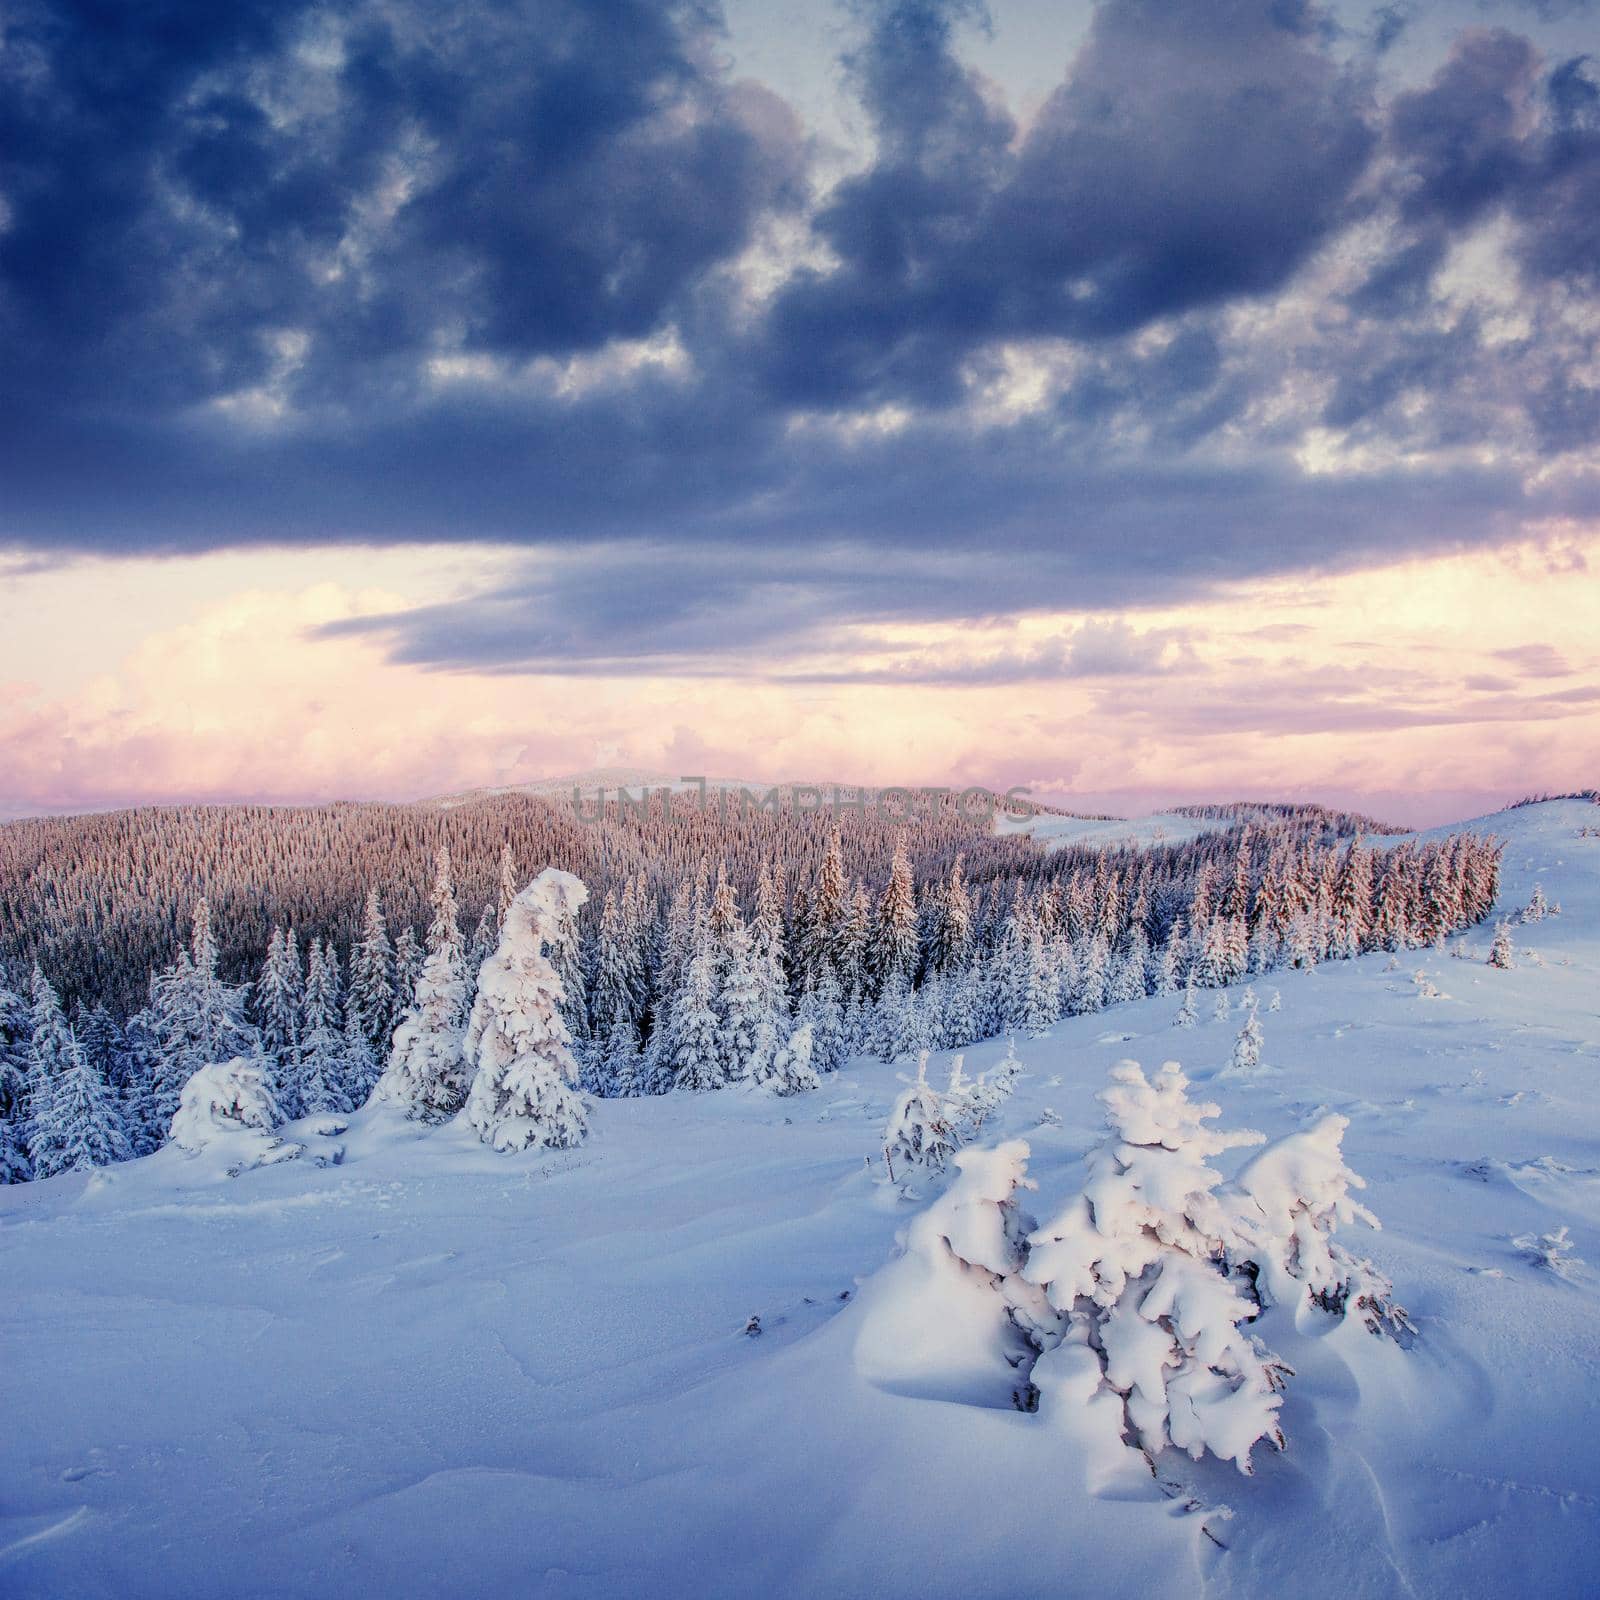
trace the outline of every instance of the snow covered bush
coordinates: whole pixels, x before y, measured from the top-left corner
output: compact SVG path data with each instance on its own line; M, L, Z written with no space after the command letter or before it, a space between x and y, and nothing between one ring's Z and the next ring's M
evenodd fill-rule
M1220 1076L1227 1077L1247 1077L1255 1075L1260 1069L1263 1035L1258 1016L1258 1009L1254 996L1246 991L1245 1020L1235 1040L1228 1065Z
M283 1119L270 1082L270 1063L259 1057L238 1057L200 1067L182 1086L168 1141L192 1157L205 1152L222 1157L228 1175L299 1157L304 1146L285 1142L273 1132Z
M251 1130L269 1132L283 1120L262 1060L239 1057L202 1067L183 1084L169 1136L171 1142L188 1151L202 1150L219 1136Z
M856 1346L857 1366L871 1380L896 1391L975 1404L1033 1409L1028 1374L1043 1339L1053 1334L1060 1321L1038 1288L1021 1275L1032 1218L1018 1204L1018 1191L1035 1187L1025 1175L1029 1146L1018 1139L990 1149L967 1149L953 1155L956 1177L947 1190L907 1226L901 1255L876 1278L865 1299L863 1323Z
M1530 1232L1513 1238L1511 1242L1529 1262L1569 1281L1576 1275L1576 1269L1586 1264L1576 1254L1569 1236L1569 1227L1564 1225L1555 1231L1537 1235Z
M1543 920L1547 917L1557 914L1557 908L1552 907L1544 892L1542 884L1536 883L1528 904L1521 913L1519 920L1524 924Z
M1185 979L1182 1004L1174 1019L1174 1026L1181 1028L1192 1028L1197 1020L1197 1011L1195 998L1194 974L1192 968Z
M583 883L573 875L548 867L510 901L495 953L483 965L463 1051L475 1069L465 1113L482 1140L500 1150L571 1147L581 1142L587 1130L584 1102L574 1087L577 1075L568 1028L560 1013L565 991L551 959L588 895Z
M1392 1283L1369 1262L1353 1256L1333 1236L1340 1227L1359 1222L1378 1230L1379 1220L1351 1194L1365 1187L1365 1181L1345 1164L1341 1141L1349 1119L1331 1113L1312 1127L1269 1144L1244 1165L1227 1194L1244 1242L1234 1247L1234 1263L1251 1278L1263 1303L1303 1309L1308 1306L1344 1317L1355 1314L1369 1331L1408 1344L1415 1331L1403 1307L1394 1303Z
M927 1081L928 1052L924 1049L919 1056L917 1077L908 1083L891 1110L884 1138L884 1155L891 1182L905 1183L919 1173L942 1172L959 1144L948 1098Z
M1119 1396L1127 1433L1152 1461L1169 1443L1198 1458L1208 1451L1250 1473L1252 1450L1263 1438L1281 1449L1280 1391L1289 1369L1246 1330L1261 1308L1252 1292L1226 1272L1229 1255L1240 1237L1217 1192L1223 1178L1207 1161L1228 1148L1262 1142L1260 1134L1212 1130L1204 1125L1220 1114L1216 1105L1189 1101L1186 1079L1176 1062L1165 1063L1151 1083L1135 1061L1113 1067L1110 1084L1098 1095L1106 1111L1108 1136L1087 1158L1088 1182L1054 1218L1031 1234L1023 1277L1044 1289L1050 1305L1066 1317L1080 1368L1090 1351L1100 1368L1092 1393ZM1074 1394L1085 1388L1079 1371Z
M1515 951L1508 923L1502 922L1497 925L1488 959L1488 965L1503 970L1512 970L1515 966Z

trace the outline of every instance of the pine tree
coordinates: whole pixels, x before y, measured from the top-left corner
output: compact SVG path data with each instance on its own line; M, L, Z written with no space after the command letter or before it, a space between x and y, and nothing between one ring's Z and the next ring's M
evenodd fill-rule
M292 1094L284 1096L283 1110L290 1118L351 1110L351 1103L345 1090L346 1060L340 975L336 950L314 938L310 950L300 1032L301 1040L291 1084Z
M964 965L972 943L972 907L964 876L964 857L957 853L949 876L936 903L928 950L928 967L932 972L945 972Z
M55 1116L55 1097L57 1085L71 1069L78 1051L55 990L36 963L32 970L30 993L30 1038L27 1085L27 1141L29 1162L34 1176L43 1177L64 1169L62 1130Z
M467 1032L465 1053L475 1068L465 1113L482 1140L500 1150L567 1148L582 1142L587 1130L585 1105L574 1087L576 1076L569 1031L563 1017L562 982L552 958L588 895L584 885L573 875L548 867L514 897L507 910L498 948L483 969Z
M394 940L394 1016L396 1026L411 1008L416 998L417 989L426 959L426 952L410 926L404 926Z
M132 1153L123 1127L117 1099L90 1064L79 1041L69 1034L60 1070L50 1079L48 1098L35 1128L34 1177L42 1178L69 1171L83 1171L128 1159Z
M836 825L829 836L818 873L807 902L807 915L796 951L797 980L801 987L818 985L825 971L837 967L841 942L847 915L846 888L840 833Z
M470 993L465 964L465 946L459 923L457 904L453 883L451 857L447 847L441 846L437 852L435 876L430 896L431 918L425 942L428 958L440 956L449 970L450 982L445 986L452 992L459 992L461 1012L452 1022L464 1028Z
M902 1184L919 1175L942 1171L956 1151L958 1140L945 1097L927 1081L928 1053L920 1052L916 1079L904 1080L908 1086L892 1107L884 1135L884 1157L892 1181Z
M394 1033L387 1063L374 1089L372 1099L402 1108L410 1118L436 1123L452 1118L463 1106L471 1079L463 1052L463 1029L458 1021L464 1006L464 981L460 963L446 945L428 955L416 984L414 1001Z
M30 1175L27 1147L29 1108L28 1072L31 1049L31 1025L27 1008L21 996L11 987L4 969L0 966L0 1184L25 1181Z
M275 925L270 936L267 953L252 994L252 1011L260 1038L261 1049L272 1065L275 1082L283 1083L285 1072L298 1059L301 1010L303 1006L303 980L291 933L286 937L283 928Z
M1155 967L1152 992L1159 997L1173 994L1179 986L1181 929L1175 923L1162 945L1160 955Z
M802 1022L787 1039L781 1042L768 1061L762 1062L752 1079L760 1087L775 1095L788 1096L811 1091L819 1087L819 1080L812 1062L813 1041L810 1024ZM832 979L830 967L825 970L825 977Z
M1244 1002L1245 1020L1235 1040L1228 1069L1233 1075L1244 1076L1253 1074L1259 1066L1263 1039L1255 996L1247 993Z
M1497 925L1488 959L1488 965L1503 970L1512 970L1515 966L1515 952L1508 922L1502 921Z
M1098 1360L1100 1391L1122 1400L1125 1428L1152 1461L1169 1443L1199 1459L1207 1450L1251 1472L1250 1450L1261 1438L1283 1448L1278 1416L1286 1367L1246 1331L1261 1307L1249 1288L1224 1277L1217 1264L1247 1242L1216 1193L1222 1179L1207 1160L1230 1147L1263 1142L1257 1133L1223 1133L1203 1125L1219 1114L1216 1106L1187 1100L1187 1081L1176 1063L1168 1063L1148 1082L1136 1062L1121 1062L1099 1097L1107 1112L1107 1138L1087 1157L1088 1182L1060 1213L1030 1235L1025 1279L1039 1286L1081 1341L1062 1350L1090 1350ZM1047 1353L1035 1375L1043 1390L1055 1364Z
M676 1088L700 1091L721 1088L726 1083L720 1034L720 1022L716 1010L716 963L708 945L690 960L683 987L672 1004L670 1058Z
M1196 1002L1195 977L1192 967L1185 977L1182 1006L1174 1019L1174 1025L1181 1028L1190 1028L1194 1026L1198 1016Z
M374 1061L385 1058L398 1015L396 1001L396 961L377 888L369 888L364 905L361 933L352 950L346 1014L367 1047L367 1056Z
M880 901L870 954L872 975L879 994L891 986L897 977L902 977L909 983L915 975L919 951L919 930L915 892L905 835L901 832L896 841L888 884Z

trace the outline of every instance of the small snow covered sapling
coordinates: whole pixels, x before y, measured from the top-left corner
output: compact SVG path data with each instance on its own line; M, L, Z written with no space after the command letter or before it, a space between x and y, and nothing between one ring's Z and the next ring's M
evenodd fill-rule
M1515 966L1515 951L1510 932L1509 924L1503 921L1497 925L1488 960L1489 966L1502 970L1512 970Z
M1219 991L1213 1006L1213 1020L1220 1021L1227 1021L1231 1011L1230 1001L1225 991Z
M1185 979L1182 1004L1174 1019L1174 1026L1181 1028L1193 1027L1197 1019L1197 1010L1195 996L1194 972L1191 968Z
M1275 1013L1280 1011L1282 1007L1282 1000L1281 991L1275 989L1272 994L1267 1007L1268 1013Z
M587 1132L585 1105L575 1086L577 1075L569 1032L560 1012L565 990L550 957L565 935L565 926L588 897L583 883L570 874L548 867L509 903L496 952L483 965L465 1040L465 1057L475 1070L464 1113L483 1141L502 1151L576 1146Z
M929 1051L920 1052L916 1079L903 1081L908 1085L893 1105L885 1132L884 1154L891 1181L904 1183L920 1171L930 1173L943 1171L959 1142L951 1120L948 1099L926 1080Z
M1263 1036L1254 996L1247 993L1247 1004L1245 1010L1245 1021L1235 1040L1226 1074L1233 1076L1244 1077L1256 1073L1260 1065Z
M1575 1269L1585 1264L1573 1249L1568 1226L1564 1225L1554 1232L1536 1235L1530 1232L1513 1238L1511 1242L1531 1263L1569 1281L1575 1277Z
M1542 920L1556 913L1546 898L1542 885L1536 883L1529 902L1520 915L1520 922L1529 923Z
M1135 1061L1114 1066L1109 1084L1099 1095L1110 1131L1088 1158L1088 1182L1050 1222L1032 1232L1025 1279L1040 1286L1077 1335L1062 1346L1081 1365L1090 1351L1100 1368L1096 1392L1119 1396L1126 1429L1152 1461L1169 1443L1198 1458L1208 1451L1250 1473L1250 1450L1263 1438L1281 1449L1280 1392L1290 1369L1245 1330L1261 1308L1253 1295L1223 1268L1238 1239L1234 1222L1216 1193L1223 1179L1206 1161L1227 1148L1261 1142L1260 1134L1222 1132L1203 1125L1220 1114L1217 1106L1188 1100L1188 1082L1176 1062L1165 1063L1151 1083ZM1069 1392L1082 1395L1081 1373L1073 1372ZM1054 1377L1046 1354L1038 1377Z
M1226 1195L1244 1243L1232 1252L1235 1265L1248 1276L1267 1305L1310 1306L1343 1317L1355 1313L1370 1332L1408 1345L1416 1331L1403 1307L1394 1303L1392 1283L1369 1261L1353 1256L1333 1236L1340 1227L1360 1222L1376 1230L1382 1225L1351 1193L1365 1188L1365 1181L1345 1164L1341 1141L1349 1119L1328 1114L1309 1129L1291 1134L1265 1147L1245 1164Z

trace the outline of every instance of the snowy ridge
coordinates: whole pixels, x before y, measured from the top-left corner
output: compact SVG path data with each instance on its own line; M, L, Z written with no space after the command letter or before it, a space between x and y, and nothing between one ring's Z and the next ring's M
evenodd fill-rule
M1590 1426L1600 1254L1600 842L1594 805L1555 801L1475 821L1507 842L1500 911L1515 915L1540 885L1561 914L1512 926L1513 969L1488 967L1492 922L1438 948L1267 974L1258 1071L1224 1077L1242 1021L1237 1005L1176 1031L1177 997L1143 999L1057 1023L1048 1037L1016 1041L1025 1070L983 1139L1026 1139L1042 1216L1081 1186L1110 1065L1177 1058L1226 1123L1278 1138L1345 1118L1344 1150L1384 1231L1348 1236L1394 1283L1419 1331L1409 1351L1349 1321L1324 1334L1279 1315L1267 1342L1296 1369L1280 1412L1288 1450L1258 1455L1255 1476L1167 1451L1155 1476L1104 1475L1067 1406L1033 1414L884 1378L859 1356L862 1331L901 1233L923 1213L883 1183L877 1144L900 1085L894 1068L859 1059L798 1097L744 1091L598 1102L583 1147L506 1157L460 1123L429 1129L381 1106L352 1115L327 1166L299 1158L227 1178L174 1146L129 1165L0 1189L0 1272L9 1285L0 1386L0 1591L21 1596L204 1596L356 1594L558 1596L899 1596L1490 1595L1583 1592L1600 1554L1600 1456ZM334 1137L313 1118L278 1131L314 1153ZM965 1051L971 1074L995 1067L1007 1047L999 1039Z
M1002 810L995 815L995 831L999 836L1024 835L1034 838L1053 851L1070 845L1095 849L1148 848L1154 846L1180 844L1211 833L1226 831L1232 824L1231 819L1187 816L1177 813L1155 813L1142 817L1123 819L1100 819L1061 814L1016 815Z

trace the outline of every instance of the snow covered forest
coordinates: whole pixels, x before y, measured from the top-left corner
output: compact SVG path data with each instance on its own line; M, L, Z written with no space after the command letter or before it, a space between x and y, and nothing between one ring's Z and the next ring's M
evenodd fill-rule
M1595 1311L1594 982L1600 947L1600 858L1593 800L1565 798L1401 839L1249 814L1190 841L1075 854L1071 819L1044 816L1015 883L918 870L888 834L885 879L866 883L862 976L836 1011L865 1034L832 1046L840 947L817 943L815 905L856 904L857 858L820 818L811 874L756 870L750 899L697 859L655 918L642 1009L596 1026L596 996L625 994L626 877L599 898L560 867L512 867L490 954L474 962L471 914L436 856L418 981L383 1053L350 1032L374 952L404 936L374 909L350 959L311 926L273 939L253 978L226 977L206 910L158 975L172 1064L156 1079L103 1080L44 974L8 1007L13 1102L50 1085L15 1154L39 1179L0 1189L0 1270L5 1272L0 1589L26 1597L322 1595L336 1571L353 1593L494 1594L717 1596L1103 1594L1489 1595L1581 1591L1600 1541L1600 1492L1586 1400ZM156 1089L176 1097L158 1149L153 1128ZM149 1021L115 1019L127 1051Z
M750 811L718 801L582 810L520 795L442 806L158 810L0 827L0 910L9 965L0 981L0 1166L9 1182L144 1155L169 1139L184 1087L202 1068L254 1061L278 1117L349 1113L377 1093L436 1123L462 1111L473 1085L473 1003L530 871L554 864L580 884L529 937L548 957L576 1081L599 1099L710 1089L796 1071L794 1039L803 1030L804 1072L831 1072L862 1051L888 1063L1010 1032L1038 1036L1059 1019L1154 995L1183 995L1178 1023L1193 1023L1197 995L1281 967L1435 945L1488 916L1498 889L1499 847L1474 833L1392 845L1370 820L1310 807L1199 807L1217 826L1180 845L1048 848L1026 835L999 836L948 800L901 817L875 804L824 816L780 807Z

